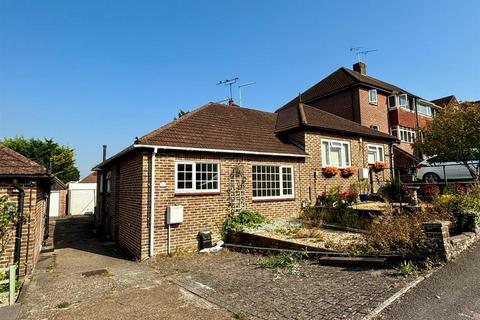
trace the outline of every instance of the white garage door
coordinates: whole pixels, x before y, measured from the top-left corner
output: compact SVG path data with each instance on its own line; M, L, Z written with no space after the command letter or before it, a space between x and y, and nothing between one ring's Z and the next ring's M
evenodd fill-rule
M59 195L61 194L57 191L53 191L50 193L49 204L49 216L52 217L58 217L59 215L60 199Z
M71 215L94 214L95 198L95 190L69 190L69 214Z

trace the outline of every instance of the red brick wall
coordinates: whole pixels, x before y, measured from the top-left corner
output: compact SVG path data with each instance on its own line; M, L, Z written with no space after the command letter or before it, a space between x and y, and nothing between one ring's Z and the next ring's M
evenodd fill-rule
M388 112L388 101L387 103L388 96L377 90L377 104L375 105L369 103L369 89L367 88L359 87L354 90L358 90L360 111L360 119L359 123L365 126L369 127L373 125L379 126L378 127L381 132L389 133Z
M24 212L27 217L24 222L22 230L21 253L19 267L20 271L20 275L24 276L31 273L37 261L43 240L46 204L44 196L44 189L35 182L31 183L20 183L25 190L24 207ZM18 205L18 192L14 191L13 186L10 181L0 181L0 196L7 195L10 202L16 206ZM13 263L14 255L15 240L13 237L9 243L5 252L0 257L0 267L4 267ZM13 225L13 236L15 236L15 228Z

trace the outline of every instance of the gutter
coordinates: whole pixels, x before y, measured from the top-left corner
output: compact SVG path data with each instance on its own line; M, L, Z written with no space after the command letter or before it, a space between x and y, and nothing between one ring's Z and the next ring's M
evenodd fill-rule
M15 245L14 250L14 263L19 266L20 260L20 256L22 236L22 230L24 219L24 204L25 192L23 188L19 184L17 179L13 179L13 185L18 191L19 189L18 204L17 211L19 215L19 221L17 222L16 231ZM17 275L19 275L20 268L17 268Z

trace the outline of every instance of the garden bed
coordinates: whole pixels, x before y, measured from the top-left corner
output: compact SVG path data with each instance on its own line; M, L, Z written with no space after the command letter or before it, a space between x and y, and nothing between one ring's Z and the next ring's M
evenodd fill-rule
M265 223L254 229L245 229L244 233L250 234L261 237L274 240L278 245L284 243L286 249L303 248L310 250L321 251L337 251L334 249L341 245L346 246L353 244L360 244L364 242L362 235L357 232L334 229L331 227L314 227L306 225L300 220L288 220L274 221L269 223ZM285 244L290 242L291 245Z

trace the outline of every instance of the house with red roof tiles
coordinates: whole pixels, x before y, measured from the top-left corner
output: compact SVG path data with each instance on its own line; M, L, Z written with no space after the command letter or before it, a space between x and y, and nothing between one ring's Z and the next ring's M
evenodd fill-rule
M319 195L333 187L346 191L360 178L370 179L375 192L381 182L391 179L392 172L388 169L380 173L378 180L369 176L369 165L381 161L391 168L393 145L398 142L396 137L298 101L274 113L239 107L233 104L209 103L137 139L127 148L97 165L97 200L95 216L96 228L125 248L132 256L141 259L178 250L193 250L197 248L197 234L205 229L212 232L214 241L219 239L222 224L228 214L244 209L255 210L271 218L297 217L303 206L315 203ZM326 167L336 167L340 172L333 176L324 173ZM356 174L340 174L353 168Z

